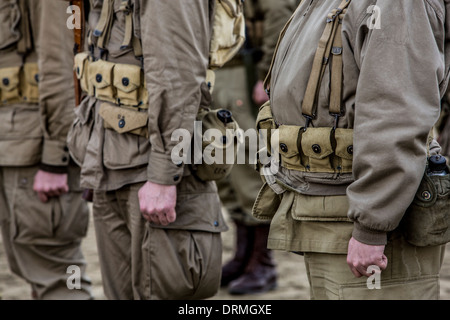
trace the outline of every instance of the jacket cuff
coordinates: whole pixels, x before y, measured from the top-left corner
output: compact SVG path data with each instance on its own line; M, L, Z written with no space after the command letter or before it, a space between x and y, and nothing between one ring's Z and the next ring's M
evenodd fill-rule
M374 245L379 246L388 244L387 243L387 232L368 229L363 226L359 223L358 222L354 222L354 227L352 235L354 239L355 239L360 242L369 245Z
M56 140L44 140L43 146L42 161L41 159L42 164L49 166L58 167L64 167L69 165L70 156L69 154L69 150L65 142L60 141Z
M68 173L68 166L55 166L47 165L42 163L39 165L39 169L46 172L57 174L64 174Z
M176 185L180 183L182 179L184 170L184 163L177 163L177 164L173 162L171 156L153 151L151 151L150 154L147 172L147 177L148 181L158 184L163 185Z

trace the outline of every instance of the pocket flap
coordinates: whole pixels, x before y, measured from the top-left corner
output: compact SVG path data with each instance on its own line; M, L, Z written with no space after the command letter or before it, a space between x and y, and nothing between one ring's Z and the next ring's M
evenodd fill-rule
M26 81L30 84L36 86L38 86L39 80L39 71L38 64L36 63L26 63L24 66L24 72Z
M117 64L114 69L114 86L121 91L128 93L134 91L140 87L141 81L141 69L139 66L131 65Z
M252 215L256 218L262 220L271 220L275 214L279 207L281 203L281 197L273 191L267 183L264 183L259 192L253 207L252 210Z
M261 106L258 113L256 122L258 131L260 129L271 129L275 127L273 119L273 115L271 109L270 101L267 101L266 103Z
M89 53L85 52L84 52L76 55L74 59L74 70L78 79L80 80L87 71L87 65L86 61L88 61L89 55Z
M294 220L303 221L312 221L335 222L343 221L344 222L351 222L347 215L349 207L348 197L344 195L336 196L310 196L297 193L295 197L292 210L292 216Z
M332 128L309 128L302 133L301 142L302 151L303 151L305 155L311 158L320 160L325 158L332 154L333 150L331 142L331 136Z
M90 64L89 71L89 81L97 88L101 89L109 86L112 84L112 80L113 70L116 64L105 61L99 60Z
M21 67L9 67L11 68L6 68L0 69L0 86L1 90L8 91L10 91L16 89L19 84L19 76Z
M143 127L147 125L148 121L148 112L140 112L136 110L129 109L125 107L119 107L106 103L102 103L100 107L99 113L107 125L109 126L119 133L125 133L130 132Z
M296 156L300 153L299 148L300 144L299 143L300 139L299 139L301 127L299 126L291 126L283 125L279 127L279 137L278 152L284 157L290 158ZM276 148L276 145L271 147Z
M218 0L219 4L223 7L224 11L228 14L230 18L235 18L238 16L238 12L241 1L242 0Z
M353 159L353 129L343 129L339 128L335 130L336 148L336 155L344 159L351 160Z

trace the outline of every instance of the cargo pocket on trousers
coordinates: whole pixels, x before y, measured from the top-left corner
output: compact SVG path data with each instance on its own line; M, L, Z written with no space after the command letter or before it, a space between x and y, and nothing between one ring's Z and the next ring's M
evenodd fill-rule
M14 199L12 205L12 234L15 242L23 244L44 245L49 244L48 241L54 236L53 227L61 217L56 215L55 205L58 203L53 200L46 203L41 202L33 190L33 183L35 170L25 170L23 174L19 174L17 178L17 187L14 194Z
M369 286L376 286L375 279L369 283L349 285L341 285L339 288L339 299L342 300L421 300L435 300L439 299L439 289L438 276L433 276L423 277L416 279L406 279L384 280L381 273L381 278L379 281L380 290L375 288L369 290Z
M217 293L220 285L221 255L222 249L220 233L152 228L147 225L146 233L143 242L145 270L147 270L149 298L162 300L205 299L211 297Z
M140 99L140 90L142 75L142 71L139 66L131 65L117 64L114 69L114 85L117 91L118 103L121 105L136 106L145 104Z
M82 167L86 153L87 146L90 140L92 132L94 125L93 108L95 104L95 99L91 98L85 98L81 103L76 109L75 114L76 112L77 117L74 121L68 135L67 141L70 155L75 162L78 166Z
M100 100L116 103L115 91L113 84L113 71L116 65L113 63L101 60L93 62L89 65L89 83L93 84L95 88L95 97Z
M270 187L267 183L264 183L259 192L253 207L252 212L253 216L258 219L267 221L268 220L272 220L281 203L281 196L275 193Z
M335 169L332 167L332 163L330 157L334 151L331 142L331 138L332 128L309 128L302 133L301 142L301 149L306 156L309 162L305 164L306 168L309 172L334 173Z
M148 137L148 116L147 111L142 112L104 103L101 104L99 114L104 121L105 133L103 155L104 166L110 169L127 169L142 166L148 164L148 153L150 149L150 145ZM121 150L116 146L127 146L127 150Z
M20 102L20 94L19 89L20 77L20 73L21 67L11 67L9 68L4 68L0 69L0 85L1 103L6 104L16 103Z
M39 103L39 71L37 63L26 63L23 68L23 76L24 78L22 82L21 88L22 98L25 102L32 103Z

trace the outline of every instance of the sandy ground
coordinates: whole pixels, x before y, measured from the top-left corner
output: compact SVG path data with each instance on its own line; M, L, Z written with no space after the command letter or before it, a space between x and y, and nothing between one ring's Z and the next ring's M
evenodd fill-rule
M277 264L277 269L279 276L277 289L267 293L254 295L242 296L237 296L229 295L226 289L221 289L216 296L210 299L217 300L309 300L309 286L302 257L291 253L276 251L274 253ZM11 274L8 268L1 238L0 236L0 296L5 300L30 300L30 290L28 284L16 276ZM95 299L104 300L100 270L95 241L95 232L91 222L87 238L83 242L83 247L84 253L88 262L88 267L87 271L92 280ZM450 300L450 246L447 246L445 259L441 274L441 300ZM234 233L233 224L229 223L230 230L223 234L223 258L224 262L231 258L234 248Z

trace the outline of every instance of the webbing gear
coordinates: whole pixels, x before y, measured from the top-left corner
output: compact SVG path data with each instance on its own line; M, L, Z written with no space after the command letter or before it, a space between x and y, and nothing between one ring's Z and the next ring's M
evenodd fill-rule
M19 25L20 27L21 37L18 43L17 48L18 53L24 55L31 51L33 47L31 31L30 17L29 15L28 6L25 0L20 0L19 3L20 15L21 17Z
M302 107L302 112L306 119L306 123L305 127L309 127L310 122L316 117L314 108L321 81L331 54L333 58L330 99L330 114L335 117L335 129L337 126L337 122L342 110L341 106L343 61L342 56L342 21L351 0L343 0L339 7L330 12L327 18L327 24L324 32L320 40L313 64L313 68L311 73ZM302 1L282 30L279 37L268 73L264 81L264 85L268 94L270 94L270 89L269 84L276 56L281 42L290 24L300 9Z
M330 113L335 116L336 122L341 113L342 72L342 31L342 21L351 0L343 0L339 7L333 10L327 17L327 23L314 58L313 66L306 91L302 106L302 113L306 120L306 129L316 116L316 107L317 97L322 79L331 54L333 55L333 62L331 82L330 103Z
M106 46L109 39L110 33L112 27L114 15L114 0L104 0L101 13L100 18L96 27L93 33L94 36L98 38L97 46L102 50L104 50Z
M80 10L80 28L74 28L74 42L75 40L74 53L75 55L82 52L84 50L85 30L85 13L84 0L74 0L69 2L71 6L77 6ZM82 89L79 80L77 76L77 70L74 70L74 79L75 101L75 105L77 106L81 103L82 97Z

